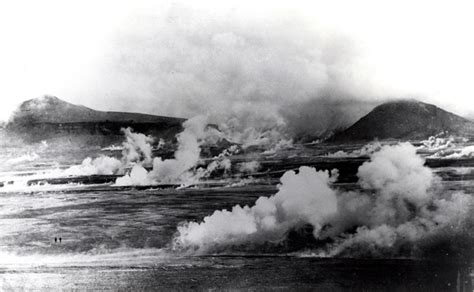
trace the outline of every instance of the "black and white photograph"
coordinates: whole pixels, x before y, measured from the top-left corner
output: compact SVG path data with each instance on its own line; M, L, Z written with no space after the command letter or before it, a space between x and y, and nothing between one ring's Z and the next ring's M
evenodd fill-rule
M473 292L474 286L474 3L470 1L360 1L108 0L7 0L0 2L0 291L436 291Z

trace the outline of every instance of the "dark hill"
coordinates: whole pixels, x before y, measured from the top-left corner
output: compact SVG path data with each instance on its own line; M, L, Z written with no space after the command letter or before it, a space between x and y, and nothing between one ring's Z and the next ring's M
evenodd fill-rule
M121 122L152 123L168 122L175 123L182 123L185 119L151 115L138 113L120 112L99 111L80 105L71 104L54 96L44 96L39 98L33 99L23 102L15 112L9 123L14 124L50 123L70 123L93 122L102 122L106 121L115 122Z
M378 106L347 129L336 134L327 141L334 142L367 141L375 139L401 139L405 140L414 139L423 139L444 131L454 135L470 136L474 136L474 122L439 108L434 105L412 100L403 100L399 101L388 102Z
M78 139L86 143L91 143L103 145L121 141L123 136L120 130L124 127L131 127L136 131L156 137L171 138L182 130L182 124L186 119L134 113L120 112L97 111L81 105L75 105L64 101L54 96L44 96L39 98L33 99L23 102L15 112L6 127L8 131L19 135L23 138L29 141L36 141L52 139L67 139L76 144Z

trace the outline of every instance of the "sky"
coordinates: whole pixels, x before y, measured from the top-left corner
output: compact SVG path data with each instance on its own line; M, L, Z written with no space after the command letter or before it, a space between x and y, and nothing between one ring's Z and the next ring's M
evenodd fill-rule
M471 81L474 64L474 21L470 1L208 1L89 1L20 1L0 1L0 100L0 120L6 120L20 102L46 94L54 95L66 101L102 110L132 111L183 117L206 114L216 121L233 119L243 125L256 124L307 123L305 117L333 122L335 117L346 116L350 119L365 112L370 107L387 99L413 98L432 103L462 115L474 117L473 87Z

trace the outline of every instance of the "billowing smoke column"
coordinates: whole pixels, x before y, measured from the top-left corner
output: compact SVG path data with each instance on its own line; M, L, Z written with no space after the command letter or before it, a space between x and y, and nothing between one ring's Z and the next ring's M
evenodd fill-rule
M375 153L371 156L371 161L363 164L358 171L359 183L361 187L367 190L373 190L374 194L375 206L372 221L380 224L406 222L411 214L409 208L417 210L426 205L432 198L432 193L427 190L433 185L434 175L430 169L424 166L424 160L419 156L417 156L415 148L408 144L404 144L399 146L385 147L380 151Z
M155 138L139 133L135 133L129 128L122 130L126 138L122 145L122 156L120 160L113 157L103 156L93 159L88 157L79 165L73 166L63 172L66 175L98 175L125 174L116 180L116 185L149 185L163 183L182 184L186 185L194 183L200 179L208 177L217 170L223 170L225 175L230 169L231 163L227 157L238 151L237 145L232 145L217 156L205 167L199 167L200 162L201 146L206 145L214 145L227 136L214 127L208 125L207 116L197 116L183 123L184 130L177 135L178 148L175 153L173 159L164 159L152 156L152 144ZM165 142L160 141L159 147Z
M329 173L320 171L307 167L301 167L298 174L293 171L286 172L281 178L281 183L278 193L270 197L260 197L252 207L242 207L238 205L233 207L232 211L223 210L214 212L212 216L206 217L202 223L192 222L178 228L180 235L178 243L184 246L194 245L196 246L226 244L239 244L249 241L268 241L279 240L287 232L296 226L309 223L315 227L314 233L317 237L322 227L337 210L337 201L334 190L329 187L328 182L331 181ZM318 196L314 195L314 190L318 190Z
M152 180L164 182L173 182L180 179L180 177L188 175L186 172L188 171L198 163L200 156L201 149L200 146L202 141L205 136L205 129L207 125L207 119L203 116L199 116L185 122L183 125L185 130L177 136L178 144L178 148L175 154L175 159L162 160L159 156L153 160L153 168L149 175Z
M130 173L116 180L116 185L147 185L161 183L175 183L186 184L193 183L201 177L202 172L191 171L197 166L200 159L201 145L208 139L214 139L213 133L212 129L208 129L207 117L199 116L188 120L183 124L184 128L183 132L177 135L178 144L178 148L173 159L166 159L164 160L160 157L156 157L151 161L151 156L141 155L139 159L135 160L135 163ZM149 171L143 167L150 162L153 168ZM144 139L138 140L148 145ZM144 146L139 149L144 149ZM213 164L212 167L217 167Z
M270 154L293 146L293 141L286 138L276 129L260 131L252 128L242 133L238 132L224 124L221 130L209 125L207 116L198 116L183 122L184 131L177 135L178 148L173 159L164 159L152 156L152 143L156 140L152 137L139 133L134 133L130 128L122 129L126 139L122 144L122 156L120 160L113 157L103 156L93 159L88 157L79 165L75 165L64 171L64 175L99 175L124 174L124 176L117 179L116 184L120 186L131 185L147 185L163 183L182 184L191 184L202 178L208 177L217 170L223 170L225 175L230 171L231 163L227 157L239 151L238 147L234 144L217 156L205 167L199 167L200 162L201 146L206 145L216 146L220 141L225 140L240 144L241 148L255 147L265 150L264 154ZM248 165L258 170L259 165ZM164 143L161 139L158 147ZM109 149L119 148L115 146Z
M376 256L382 254L397 255L404 252L415 253L420 246L438 236L453 237L463 232L463 228L469 224L473 210L473 200L471 196L461 192L447 193L440 187L439 180L428 167L423 166L424 162L416 153L416 148L407 143L394 146L384 146L380 151L373 154L370 161L363 164L358 170L359 184L364 191L339 193L339 212L324 235L336 239L328 253L332 255L342 254L347 255L359 254ZM356 232L348 234L344 231L355 228Z
M152 162L152 147L151 143L154 141L153 137L149 136L139 133L133 133L130 128L122 129L122 132L126 135L126 140L123 144L122 159L126 166L132 163L136 163L140 162L144 165L150 165Z
M429 168L425 167L423 159L416 154L416 149L410 144L406 143L393 146L383 146L380 151L371 155L371 160L360 167L358 172L360 191L345 192L334 188L332 184L338 175L336 170L332 174L307 167L301 167L298 172L288 171L282 177L278 192L272 197L260 197L252 207L234 206L231 211L223 210L204 218L201 223L188 222L178 227L178 232L174 240L174 248L202 252L210 252L222 250L237 245L284 241L289 230L296 230L307 223L313 227L313 233L315 240L325 240L324 248L318 248L317 253L321 255L375 255L382 254L395 256L406 253L412 255L425 242L434 237L462 233L469 221L473 211L473 201L471 196L460 192L446 194L438 189L438 179Z

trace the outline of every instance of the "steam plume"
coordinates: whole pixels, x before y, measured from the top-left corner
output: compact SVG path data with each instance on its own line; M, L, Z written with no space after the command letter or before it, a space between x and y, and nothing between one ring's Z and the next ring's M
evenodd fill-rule
M180 234L176 242L181 246L211 247L215 245L226 244L239 244L249 241L261 242L266 241L280 240L282 236L292 228L302 224L309 223L315 227L314 233L317 237L322 227L337 210L337 202L334 190L329 187L330 176L328 172L317 171L308 167L300 167L298 175L293 171L289 171L282 176L279 192L270 198L260 197L252 207L247 206L243 207L236 205L230 212L226 210L215 211L213 215L206 217L202 223L191 222L177 228ZM317 195L314 194L317 189Z
M313 228L313 235L316 240L328 240L333 243L318 249L318 254L335 255L344 254L354 256L388 254L393 256L402 255L412 255L416 253L416 246L429 239L442 235L459 234L468 224L473 211L473 202L472 197L461 192L449 193L445 194L440 188L437 178L429 168L425 167L423 159L417 155L415 147L408 143L391 146L383 146L380 151L373 153L370 161L363 164L358 171L360 191L344 192L334 188L332 184L337 176L337 171L333 171L333 175L307 167L300 167L298 174L290 170L282 176L278 193L271 197L260 197L252 207L234 206L232 210L216 211L201 222L188 222L178 227L178 231L174 244L175 248L183 248L205 252L225 249L235 245L284 241L289 230L296 230L305 224L310 224Z
M166 159L164 160L160 157L155 157L152 161L152 168L149 172L144 168L143 164L147 162L146 155L142 157L138 161L133 167L131 172L123 177L117 179L116 185L139 185L163 183L183 183L188 184L193 182L200 178L204 172L197 172L192 169L196 168L200 158L201 146L207 139L214 140L215 129L208 129L207 118L203 116L199 116L188 120L183 125L184 131L177 135L178 146L173 159ZM215 168L218 166L214 164L209 167ZM146 142L143 138L138 141Z
M130 128L122 129L122 131L125 134L126 140L123 144L122 159L126 166L127 164L141 162L142 164L147 165L151 164L152 160L152 145L150 144L154 142L153 137L149 136L139 133L134 133Z
M121 160L113 157L103 156L103 155L93 159L89 157L83 160L81 164L72 166L64 171L64 175L107 175L124 173L125 168L138 164L146 166L152 164L152 147L151 143L155 140L150 136L139 133L135 133L129 128L121 129L125 136L125 140L122 144L123 148Z
M329 33L313 25L314 19L299 13L291 16L286 10L276 11L265 9L257 15L229 7L218 13L197 9L186 4L175 2L140 15L139 21L132 19L126 22L114 41L121 44L120 49L115 49L102 60L101 75L97 76L106 84L96 89L92 83L85 87L102 97L100 103L109 102L107 96L114 96L114 103L130 106L130 101L121 103L116 100L127 100L132 95L136 99L133 103L135 111L174 116L188 117L198 115L208 115L211 122L220 124L231 123L241 132L253 126L259 131L272 129L276 125L287 134L303 135L307 134L316 135L335 128L349 125L368 112L378 103L379 94L367 79L371 74L370 70L361 59L358 44L347 35L334 30ZM106 87L108 94L99 94ZM90 104L99 102L91 99ZM103 79L104 71L107 79Z

